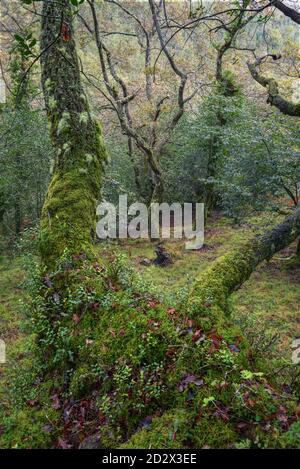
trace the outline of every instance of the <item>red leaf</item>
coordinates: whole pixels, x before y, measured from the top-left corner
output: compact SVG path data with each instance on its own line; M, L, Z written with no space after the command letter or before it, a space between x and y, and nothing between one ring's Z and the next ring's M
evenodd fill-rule
M51 395L51 399L53 402L52 407L56 410L60 409L61 407L60 401L58 395L56 394L52 396Z
M58 446L63 449L71 449L72 447L72 445L67 443L66 441L60 438L58 441Z
M78 324L80 322L80 318L77 314L73 314L72 319L75 324Z
M199 329L197 330L196 330L193 336L192 340L195 342L200 338L201 334L201 330Z
M61 29L61 33L64 41L69 41L71 39L70 28L68 24L64 22L62 25Z

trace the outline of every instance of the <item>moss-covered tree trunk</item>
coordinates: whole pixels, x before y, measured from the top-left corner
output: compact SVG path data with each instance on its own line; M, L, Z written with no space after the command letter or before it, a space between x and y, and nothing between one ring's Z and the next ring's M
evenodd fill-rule
M216 260L209 269L208 269L195 280L190 296L190 307L198 314L203 311L207 313L210 308L215 308L217 312L222 313L226 310L227 300L230 294L241 286L250 276L255 269L262 261L271 259L273 255L292 243L300 233L300 205L298 205L292 214L286 218L283 222L264 234L256 237L240 248L225 255Z
M42 82L47 112L51 129L51 137L56 153L52 171L52 177L42 212L40 242L42 259L44 264L47 268L52 268L66 248L73 254L84 252L90 256L92 243L95 233L96 205L100 195L102 167L105 157L105 153L100 126L92 117L84 90L81 83L79 63L77 55L72 23L73 17L75 11L68 1L44 0L43 5L41 44L41 51Z

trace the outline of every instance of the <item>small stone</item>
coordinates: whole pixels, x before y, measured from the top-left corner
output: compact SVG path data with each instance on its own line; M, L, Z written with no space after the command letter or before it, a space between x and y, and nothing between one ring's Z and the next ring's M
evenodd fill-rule
M150 266L152 262L151 261L150 259L146 258L145 258L141 260L140 263L142 265L146 266Z

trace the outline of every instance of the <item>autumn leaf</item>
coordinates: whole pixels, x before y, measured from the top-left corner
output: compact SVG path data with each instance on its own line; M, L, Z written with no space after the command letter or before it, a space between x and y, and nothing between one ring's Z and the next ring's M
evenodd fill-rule
M192 338L192 339L195 343L201 336L201 330L199 329L197 330L196 330Z
M73 314L72 319L75 324L78 324L80 322L80 318L78 314Z

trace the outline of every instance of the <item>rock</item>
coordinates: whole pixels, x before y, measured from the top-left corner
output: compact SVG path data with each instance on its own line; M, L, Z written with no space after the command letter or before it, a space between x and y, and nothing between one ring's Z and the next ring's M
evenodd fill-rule
M158 266L164 267L172 263L172 258L171 254L167 252L162 244L158 244L155 250L155 251L157 258L152 262L156 265L160 265Z
M146 258L145 258L141 260L140 263L142 265L146 266L150 266L152 263L150 259Z
M97 433L87 437L80 443L79 448L80 449L104 449L104 447L101 443L99 434Z

